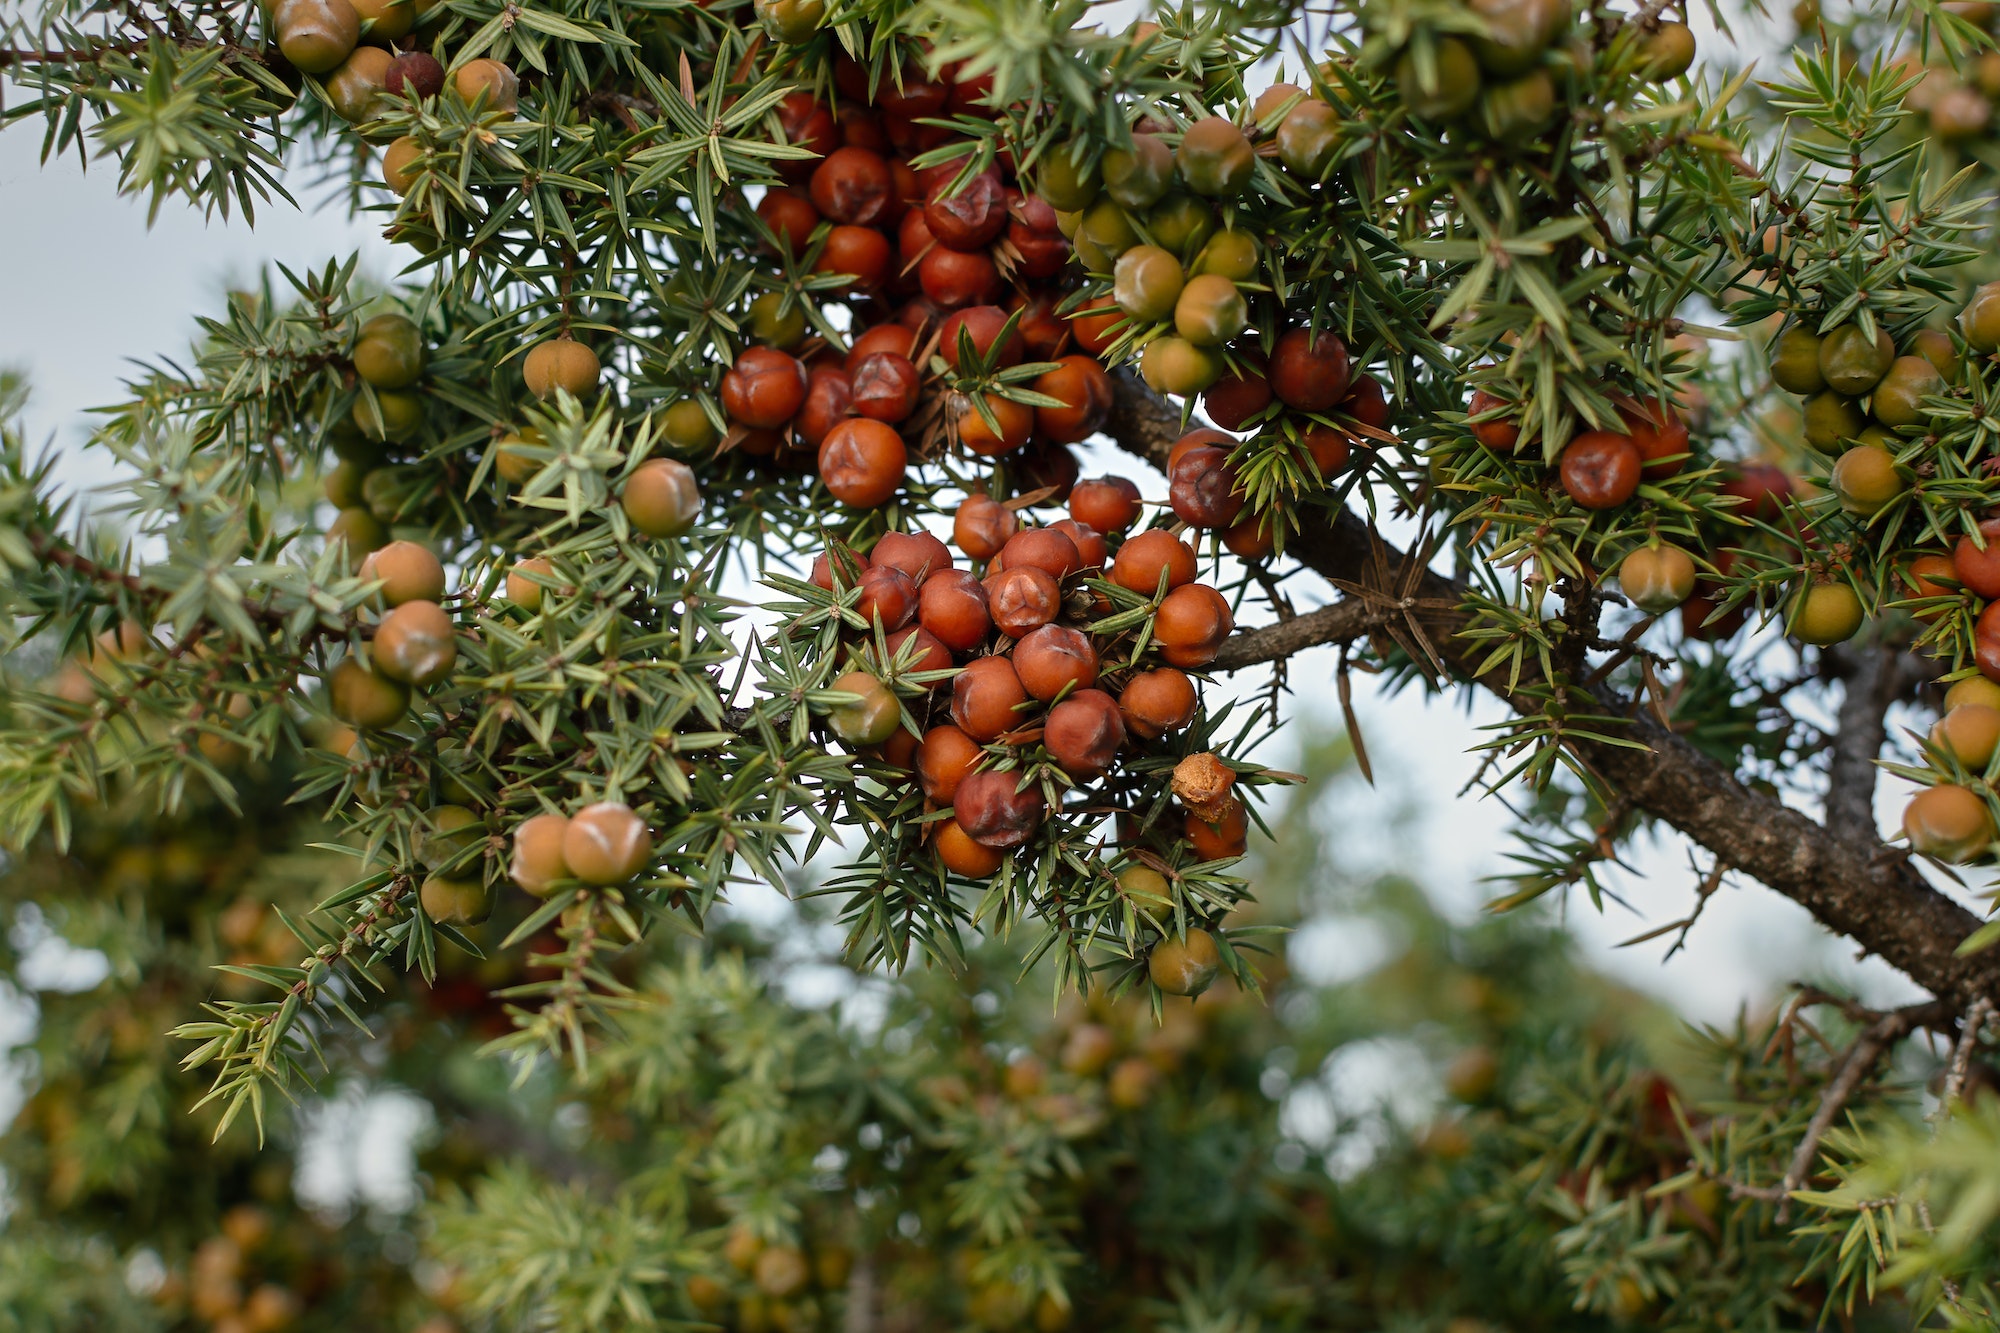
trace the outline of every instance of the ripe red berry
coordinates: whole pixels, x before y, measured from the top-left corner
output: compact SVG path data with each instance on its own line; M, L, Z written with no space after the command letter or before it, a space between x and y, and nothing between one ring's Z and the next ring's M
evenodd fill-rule
M1127 589L1151 598L1159 589L1162 573L1166 575L1166 587L1170 591L1193 582L1197 572L1195 552L1184 541L1161 529L1151 529L1128 538L1118 550L1110 569L1110 580Z
M892 147L883 127L881 117L873 111L849 102L838 102L834 112L834 118L839 130L841 145L863 148L886 156L891 153Z
M1221 814L1211 821L1191 812L1187 814L1184 828L1188 841L1199 861L1225 860L1243 855L1247 848L1248 823L1247 813L1240 800L1232 796L1227 801Z
M1322 480L1330 482L1347 464L1351 450L1350 438L1344 431L1328 426L1310 425L1301 432L1300 442L1310 457Z
M1783 469L1767 463L1745 463L1738 474L1723 482L1719 488L1721 494L1740 498L1747 503L1737 512L1764 522L1774 522L1782 511L1783 502L1791 495L1791 481Z
M1004 191L997 174L991 170L975 174L961 189L951 192L949 179L932 191L924 209L926 224L939 243L958 251L976 251L987 247L1007 226L1008 216Z
M986 879L998 871L1006 858L1001 850L984 846L969 837L956 819L947 819L937 824L933 845L940 862L949 871L973 879Z
M956 726L942 725L928 730L917 750L916 767L919 780L927 798L938 806L950 806L964 777L970 774L983 756L981 745Z
M1274 396L1269 381L1262 373L1247 371L1240 374L1224 375L1204 392L1202 402L1205 413L1216 426L1228 431L1237 431L1252 417L1269 405Z
M1074 779L1091 780L1108 772L1125 740L1126 731L1119 704L1103 691L1084 687L1051 709L1045 724L1043 744L1058 766Z
M995 625L1004 633L1016 639L1054 620L1060 610L1061 597L1058 581L1040 568L1030 566L1017 569L1009 568L986 579L990 612Z
M1021 450L1030 440L1034 424L1034 408L996 394L983 394L983 404L994 420L991 424L969 396L953 394L957 409L955 421L959 441L974 453L989 457L995 457Z
M446 75L443 67L432 55L419 51L407 51L397 55L389 64L383 80L385 91L392 96L406 96L419 99L437 96L443 90Z
M870 553L871 563L878 566L884 565L900 569L918 586L922 586L930 575L953 568L953 560L950 552L943 542L929 532L889 532L880 537Z
M843 545L815 557L809 580L813 585L825 591L834 591L836 573L843 587L854 587L871 564L868 558Z
M1244 517L1223 532L1223 544L1231 553L1246 561L1259 562L1267 559L1275 552L1276 534L1271 514Z
M978 305L955 311L945 318L940 330L939 353L953 370L962 369L963 342L969 337L974 352L983 358L991 357L997 344L999 349L997 359L990 362L999 368L1017 364L1022 353L1018 331L1010 332L1004 342L999 339L1009 319L1006 312L995 305Z
M1002 290L1002 285L998 269L987 254L956 251L938 245L923 256L918 269L919 282L925 296L940 307L948 310L989 301Z
M751 347L742 352L722 379L721 396L725 410L733 420L751 428L775 430L782 427L802 408L809 385L807 370L797 359L775 348Z
M1018 313L1017 328L1021 336L1027 358L1040 361L1055 359L1070 339L1070 323L1055 313L1056 300L1048 293L1016 294L1010 299L1007 307L1010 313Z
M1075 455L1068 447L1048 441L1032 441L1016 460L1017 492L1023 494L1045 490L1049 503L1064 504L1080 475L1080 466Z
M953 539L961 549L975 560L989 560L996 556L1018 529L1014 512L998 501L984 494L972 494L959 504L954 516Z
M1040 569L1056 580L1065 579L1082 567L1081 555L1074 540L1067 534L1052 527L1018 531L1006 544L1001 554L1006 570L1028 567Z
M1044 437L1062 444L1079 443L1100 430L1108 419L1113 400L1112 382L1104 369L1092 356L1070 355L1058 361L1055 368L1038 377L1033 384L1034 391L1062 401L1066 405L1060 408L1040 407L1035 408L1037 428Z
M846 418L833 426L818 449L818 470L829 491L842 502L857 508L870 508L886 503L900 489L907 467L907 450L894 428L868 418Z
M1076 547L1079 558L1079 570L1102 570L1108 560L1108 547L1102 535L1090 526L1066 517L1049 525L1049 531L1060 532L1069 537Z
M1686 460L1673 456L1688 454L1689 434L1686 423L1672 406L1657 399L1639 400L1633 407L1619 409L1621 421L1638 450L1644 465L1642 472L1644 479L1654 481L1672 477L1680 471Z
M1162 656L1169 664L1184 668L1199 668L1210 664L1233 628L1233 619L1227 602L1217 590L1204 584L1189 584L1170 593L1161 603L1155 616L1153 634Z
M938 246L937 238L931 233L923 209L912 209L905 213L899 222L897 248L901 268L907 270L920 263L923 257Z
M1631 436L1607 431L1587 431L1572 438L1561 455L1559 473L1563 489L1580 506L1594 511L1616 507L1631 499L1640 482L1642 465L1639 451Z
M861 148L841 147L830 153L812 172L810 183L811 198L818 211L833 222L865 226L881 220L890 210L896 199L894 176L882 155Z
M1979 523L1978 530L1985 545L1983 550L1970 535L1961 536L1956 543L1952 559L1954 573L1961 585L1977 596L1989 599L2000 598L2000 518L1989 518Z
M785 242L793 256L802 256L810 245L812 234L821 221L819 213L807 196L788 189L772 189L757 205L756 214L773 233Z
M916 342L915 331L899 323L891 322L870 327L855 338L844 360L844 368L852 375L864 358L875 353L892 353L908 360L914 353Z
M892 248L886 236L876 228L842 224L831 228L812 272L848 275L855 286L872 289L880 286L889 275L892 262Z
M1219 448L1226 452L1235 446L1236 441L1225 432L1208 428L1197 428L1187 432L1177 439L1170 448L1167 461L1167 470L1170 476L1174 465L1191 450L1205 446Z
M886 636L885 644L889 654L883 665L900 659L911 641L915 641L911 662L900 670L910 673L928 673L948 671L954 666L954 660L950 649L920 625L911 625ZM934 690L947 683L949 677L939 677L923 684L925 688Z
M1363 373L1355 376L1347 396L1339 406L1338 410L1359 422L1377 430L1385 429L1391 415L1391 405L1382 384L1371 374Z
M1006 230L1006 241L1019 256L1016 273L1029 279L1046 279L1058 276L1067 266L1072 247L1055 226L1054 209L1038 197L1028 196L1016 204ZM1040 222L1045 214L1048 221L1045 227Z
M953 723L975 741L987 743L1016 728L1021 719L1018 709L1030 699L1009 659L1001 656L977 657L963 667L954 679L950 711Z
M804 402L793 423L794 432L798 440L807 447L816 449L836 423L852 414L853 390L848 375L836 365L821 362L809 370L808 389Z
M1238 490L1238 478L1225 450L1214 446L1200 446L1184 453L1169 468L1169 498L1176 515L1191 526L1199 528L1221 528L1231 525L1243 508L1247 498Z
M1490 421L1476 421L1468 423L1468 429L1479 443L1497 452L1512 452L1517 448L1521 431L1518 423L1510 416L1502 416ZM1482 389L1474 391L1467 405L1467 415L1476 417L1500 409L1511 408L1512 404Z
M1345 397L1350 383L1351 367L1345 343L1333 333L1322 331L1316 336L1296 327L1281 334L1271 357L1268 373L1270 385L1277 398L1298 411L1324 412L1333 408Z
M1183 672L1169 666L1136 674L1121 691L1119 705L1127 728L1134 735L1150 740L1185 727L1193 720L1199 702L1193 681Z
M962 653L974 651L985 643L993 630L986 587L968 571L946 569L925 580L919 595L919 617L923 626L948 647Z
M944 84L927 78L915 62L903 64L897 75L884 75L875 91L875 102L887 116L909 121L938 117L945 107L950 92Z
M841 138L838 125L830 111L806 92L794 92L782 100L776 109L781 131L781 142L806 148L820 158L840 147ZM780 175L789 182L803 182L811 176L817 164L816 159L789 160L776 164Z
M1044 817L1046 806L1039 788L1032 784L1021 790L1022 773L985 771L968 774L959 784L954 801L955 819L971 840L991 848L1006 849L1020 846L1032 837Z
M1072 490L1069 502L1070 515L1078 522L1086 524L1101 534L1121 533L1137 520L1141 509L1141 495L1136 484L1125 477L1105 477L1078 483Z
M915 615L918 597L916 585L902 570L872 563L859 579L860 594L855 608L864 621L872 625L879 622L885 631L894 631L906 626Z
M1053 701L1063 690L1086 688L1095 683L1100 661L1088 635L1071 627L1047 623L1022 637L1015 647L1013 658L1016 674L1031 696L1044 702Z
M857 363L851 359L854 410L861 415L893 425L906 419L915 411L921 393L921 379L918 370L906 356L892 351L876 351L863 356Z

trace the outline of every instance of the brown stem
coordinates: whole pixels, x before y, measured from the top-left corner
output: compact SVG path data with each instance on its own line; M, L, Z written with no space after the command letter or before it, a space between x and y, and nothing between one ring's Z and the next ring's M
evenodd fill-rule
M1882 1056L1904 1037L1919 1028L1950 1021L1957 1016L1954 1007L1935 1001L1885 1013L1864 1029L1845 1053L1835 1078L1828 1084L1801 1140L1792 1157L1780 1187L1776 1221L1782 1225L1788 1218L1792 1193L1803 1187L1810 1175L1822 1139L1857 1088L1871 1075Z
M144 597L146 593L139 576L126 572L113 570L80 553L56 536L42 529L33 529L28 534L31 548L39 561L62 568L90 582L120 588L135 596Z
M1955 1044L1940 1098L1937 1115L1939 1123L1962 1094L1972 1055L1982 1029L1994 1016L1996 1006L1982 997L1972 1004L1967 1013L1959 1036Z
M1217 671L1234 671L1256 664L1284 660L1310 647L1335 643L1345 643L1368 634L1381 618L1359 600L1346 600L1269 625L1240 633L1225 641L1210 669Z

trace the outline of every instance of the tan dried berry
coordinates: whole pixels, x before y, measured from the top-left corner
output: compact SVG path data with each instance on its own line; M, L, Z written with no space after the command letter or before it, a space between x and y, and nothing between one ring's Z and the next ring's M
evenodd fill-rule
M642 463L627 479L620 499L621 507L634 528L650 538L678 538L691 530L700 516L701 497L694 473L686 464L673 459L655 458Z
M505 63L489 58L481 58L466 62L453 75L452 84L459 97L469 103L477 103L483 94L485 110L512 112L518 108L519 77Z
M455 629L448 614L435 601L417 600L403 603L385 615L375 634L373 657L376 670L392 679L418 687L434 686L448 678L457 658Z
M514 850L509 872L514 881L527 892L538 897L547 897L558 882L574 877L564 855L564 845L571 821L566 815L544 813L525 820L514 832Z
M423 881L419 893L420 901L426 913L433 921L454 925L477 925L486 920L491 911L491 900L482 883L471 879L449 879L433 873Z
M382 160L382 175L384 183L399 196L407 196L418 181L416 165L426 151L421 143L412 136L405 135L393 140L384 150Z
M440 561L428 548L409 540L394 540L369 554L360 566L359 577L365 581L381 580L378 596L391 608L416 600L435 602L443 597L446 584L445 571Z
M1211 752L1201 752L1186 757L1177 764L1171 780L1171 788L1174 795L1190 812L1212 823L1221 817L1230 802L1236 780L1236 773Z
M581 400L596 391L602 366L596 353L585 345L566 336L542 342L529 351L522 364L522 372L527 388L539 398L548 399L560 389Z
M1154 946L1148 958L1148 973L1155 985L1171 995L1196 996L1206 990L1214 981L1220 970L1220 955L1213 937L1206 930L1190 929L1184 940L1163 939Z
M402 718L409 706L410 694L406 685L370 669L360 658L349 656L336 665L327 678L328 702L335 716L357 728L378 729L389 727Z
M592 885L609 886L626 883L646 868L652 855L652 838L643 820L625 802L607 801L589 805L572 817L562 840L562 855L575 878Z
M554 570L550 561L539 556L520 560L507 575L505 582L505 596L508 601L530 613L539 612L547 589L545 584L535 580L553 578Z

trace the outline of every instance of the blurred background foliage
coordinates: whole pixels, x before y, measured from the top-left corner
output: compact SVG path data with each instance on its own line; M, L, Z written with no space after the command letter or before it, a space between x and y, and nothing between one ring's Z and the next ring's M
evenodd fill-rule
M434 986L396 975L368 1040L328 1030L329 1060L357 1074L270 1116L270 1136L209 1138L217 1115L163 1033L192 1002L244 984L214 964L250 967L282 944L279 910L304 910L340 865L284 805L192 809L171 822L117 807L94 810L68 852L34 851L6 867L6 978L35 1007L36 1031L15 1057L28 1097L0 1145L11 1210L0 1238L0 1309L26 1329L648 1328L710 1322L737 1329L1512 1329L1904 1327L1989 1267L1995 1100L1975 1096L1949 1136L1930 1137L1920 1119L1934 1064L1916 1054L1849 1104L1854 1123L1878 1132L1827 1141L1852 1187L1779 1223L1763 1190L1781 1178L1841 1034L1754 1013L1726 1030L1691 1031L1664 1007L1592 972L1545 912L1455 920L1406 874L1372 867L1413 825L1355 844L1340 815L1361 783L1343 737L1303 740L1306 776L1255 849L1256 921L1290 928L1265 964L1264 996L1226 989L1152 1013L1136 1002L1064 1002L1006 940L983 940L960 977L921 969L891 983L833 962L839 933L809 896L777 912L740 911L699 944L654 940L620 958L629 994L579 1083L547 1062L519 1087L476 1047L504 1030L495 966L453 955ZM1920 1180L1940 1199L1939 1231L1912 1248L1877 1201Z

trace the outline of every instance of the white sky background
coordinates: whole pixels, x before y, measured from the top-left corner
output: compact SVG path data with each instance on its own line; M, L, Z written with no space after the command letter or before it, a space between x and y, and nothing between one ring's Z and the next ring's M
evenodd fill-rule
M374 278L392 278L404 257L378 237L376 221L267 203L256 227L213 221L172 200L149 229L143 200L117 197L115 170L103 162L81 172L74 159L41 167L39 130L31 124L0 134L0 255L9 257L0 297L0 365L24 368L32 376L31 439L53 439L63 452L62 476L84 488L107 480L110 469L81 449L87 408L114 401L134 359L184 355L195 330L194 313L217 313L226 287L251 284L269 261L310 268L357 249ZM1567 915L1597 966L1675 1001L1691 1018L1726 1022L1743 1003L1761 1004L1796 977L1846 978L1872 1000L1896 1000L1911 993L1907 983L1878 963L1854 967L1845 949L1784 899L1755 885L1728 889L1710 904L1685 951L1663 966L1664 940L1621 951L1614 943L1685 914L1698 878L1678 838L1637 849L1633 873L1611 877L1632 910L1613 905L1601 918L1579 894ZM1505 868L1507 813L1492 800L1454 797L1477 765L1466 752L1477 724L1499 720L1500 708L1482 696L1469 717L1458 703L1380 697L1367 677L1356 677L1357 709L1385 792L1319 811L1347 859L1412 870L1458 915L1469 916L1499 891L1479 881ZM1296 658L1292 670L1298 716L1338 726L1330 650ZM1367 954L1378 942L1324 928L1299 937L1302 971L1341 973L1340 956ZM1413 798L1421 812L1414 844L1387 846L1388 813ZM1759 45L1786 41L1791 22L1781 14L1739 25ZM1144 473L1108 448L1086 459L1086 476L1109 470ZM1878 813L1884 829L1896 827L1905 796L1885 782ZM1705 52L1723 47L1697 15ZM1141 484L1150 496L1164 489L1154 476ZM1288 756L1273 752L1267 760L1283 768Z

